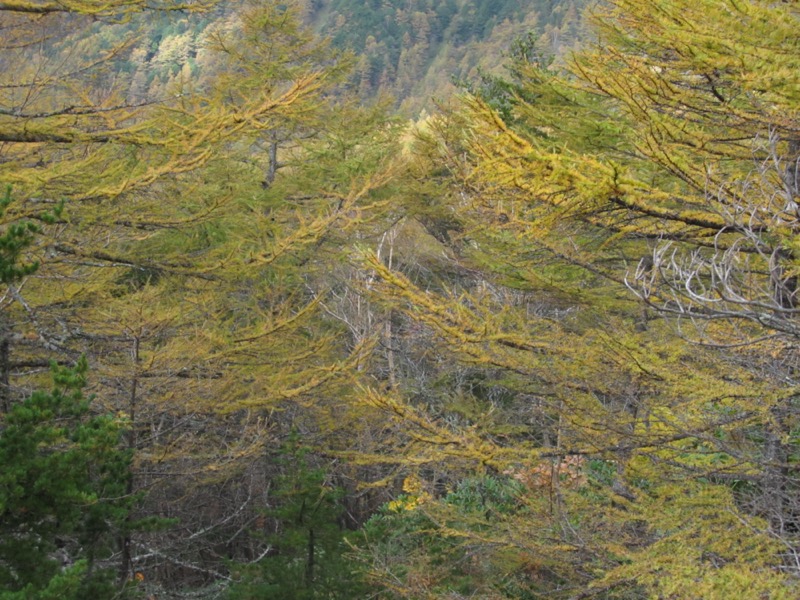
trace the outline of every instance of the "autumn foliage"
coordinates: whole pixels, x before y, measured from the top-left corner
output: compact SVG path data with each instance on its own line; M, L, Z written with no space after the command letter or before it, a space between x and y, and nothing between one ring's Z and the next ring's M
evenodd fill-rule
M480 15L494 34L537 21L520 3L413 3L414 10L371 3L364 19L398 15L408 41L367 38L357 56L315 36L302 20L336 22L337 42L362 39L343 2L76 3L18 2L0 4L0 182L11 190L0 203L0 443L0 507L2 598L45 597L91 589L98 597L317 598L794 598L800 576L797 243L800 156L798 10L794 3L717 0L614 0L589 7L578 21L577 3L559 3L547 14L564 16L510 42L506 71L457 73L462 93L410 124L391 117L396 101L363 97L379 89L414 90L435 36L475 34ZM74 476L27 481L17 454L20 414L45 441L26 454L37 464L77 464ZM40 569L13 551L35 537ZM398 49L396 73L375 58L378 48ZM50 371L81 380L47 393ZM60 509L33 503L38 490L65 501Z

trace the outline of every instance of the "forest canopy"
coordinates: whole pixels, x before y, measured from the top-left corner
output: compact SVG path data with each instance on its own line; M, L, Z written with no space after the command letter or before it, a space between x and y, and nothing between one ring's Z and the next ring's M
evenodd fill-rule
M800 13L795 3L719 0L614 0L602 3L453 0L163 3L74 1L2 3L0 11L0 237L0 598L430 598L667 599L795 598L800 587L797 228L800 191Z

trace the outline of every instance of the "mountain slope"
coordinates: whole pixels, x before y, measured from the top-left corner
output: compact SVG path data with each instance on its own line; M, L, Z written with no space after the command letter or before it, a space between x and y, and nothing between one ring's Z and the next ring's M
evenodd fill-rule
M331 37L335 46L353 50L358 58L354 82L363 98L388 93L397 97L406 112L417 110L426 105L428 98L446 96L454 90L450 80L473 78L479 70L490 71L498 68L505 52L513 40L530 32L539 35L542 49L558 55L574 46L580 36L580 11L586 0L387 0L317 0L308 6L310 20L320 32Z

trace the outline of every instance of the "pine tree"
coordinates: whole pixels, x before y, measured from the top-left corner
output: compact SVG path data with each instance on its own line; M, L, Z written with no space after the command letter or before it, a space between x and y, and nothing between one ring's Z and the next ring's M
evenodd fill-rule
M118 590L114 584L116 573L110 560L117 550L116 541L124 528L127 515L135 499L126 493L132 453L121 449L120 438L123 424L111 415L91 414L90 400L82 396L87 364L84 359L75 368L53 367L54 387L50 392L36 391L25 401L14 405L4 417L0 440L0 462L3 474L0 480L0 527L2 531L0 550L0 580L4 589L2 598L107 598L116 597Z
M231 600L295 598L299 600L311 600L316 598L343 599L358 597L363 590L352 565L345 554L349 551L342 527L344 520L343 490L334 487L325 468L315 468L310 463L312 449L301 445L297 434L293 433L279 452L274 465L283 473L274 480L274 486L270 491L269 507L256 521L262 528L256 535L264 535L268 544L268 551L259 560L245 567L237 574L236 581L229 589L228 596Z

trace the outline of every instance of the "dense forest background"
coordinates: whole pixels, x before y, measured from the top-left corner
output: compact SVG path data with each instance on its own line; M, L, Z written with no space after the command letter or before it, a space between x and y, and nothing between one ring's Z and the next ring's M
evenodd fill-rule
M514 40L531 33L537 34L537 45L543 52L560 57L575 47L586 32L581 30L579 14L585 2L572 0L567 2L522 2L518 0L491 2L462 1L430 2L423 1L359 2L333 0L306 3L297 7L297 18L319 35L330 39L332 47L353 52L348 88L362 99L389 96L397 102L400 114L415 116L423 108L433 110L435 99L446 100L462 85L485 74L498 74ZM201 19L164 15L153 18L121 68L129 76L132 95L138 98L155 97L178 81L196 80L207 68L208 53L204 52L204 41L210 32L226 27L233 15L231 5L220 4ZM132 36L130 26L120 25L116 31L101 27L103 36ZM98 40L94 40L85 47L97 49Z
M387 93L402 101L401 112L434 108L431 99L445 99L455 90L454 83L470 81L485 73L497 71L510 49L510 42L532 32L539 35L539 45L546 51L559 56L577 45L580 35L579 10L585 3L580 1L556 2L548 0L525 2L520 0L482 1L445 1L349 2L345 0L311 3L309 17L316 30L331 36L333 44L338 47L352 49L358 57L353 75L359 96L365 98Z
M796 598L800 573L800 412L798 408L798 199L800 195L800 57L797 4L749 0L616 0L600 3L455 0L144 2L13 0L0 5L0 406L0 599L168 598L662 599Z

